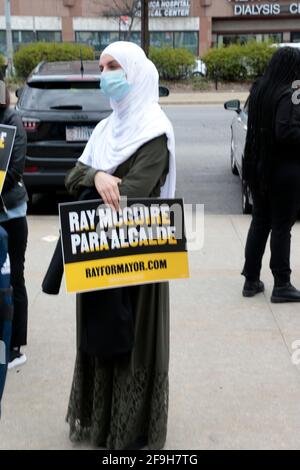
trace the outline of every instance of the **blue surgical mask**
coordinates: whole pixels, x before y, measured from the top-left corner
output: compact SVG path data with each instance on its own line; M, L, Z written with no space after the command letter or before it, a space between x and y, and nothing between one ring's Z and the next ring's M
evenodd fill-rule
M109 98L119 101L123 99L128 93L130 89L130 86L126 79L125 73L123 69L118 69L118 70L106 72L102 72L100 79L100 87L103 94Z

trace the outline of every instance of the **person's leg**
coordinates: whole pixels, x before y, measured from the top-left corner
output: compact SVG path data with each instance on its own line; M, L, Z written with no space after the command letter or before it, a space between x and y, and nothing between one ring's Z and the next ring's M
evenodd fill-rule
M28 301L24 275L25 253L27 245L28 229L26 217L22 217L20 218L12 219L1 224L8 234L8 249L11 267L11 284L13 288L14 316L12 327L11 349L18 348L27 344L27 332L28 310Z
M286 301L300 301L300 292L295 289L290 283L291 273L290 262L291 230L297 219L298 214L300 210L300 165L291 165L278 169L274 175L270 200L272 224L271 238L270 242L271 252L270 267L274 277L274 288L271 301Z
M291 217L290 210L285 213L277 207L274 214L274 218L272 222L271 240L270 241L271 251L270 268L274 277L274 285L278 287L285 285L290 282L291 273L290 262L291 229L295 222L295 219Z
M252 188L253 206L252 221L249 230L246 243L245 252L245 264L242 273L249 282L254 282L259 280L263 256L265 249L271 226L269 202L267 197L261 194L259 190Z
M291 230L297 219L297 216L300 209L300 165L291 164L282 165L275 170L273 175L270 194L271 220L272 229L271 234L271 254L270 267L274 277L275 285L283 284L289 282L291 273L290 262Z

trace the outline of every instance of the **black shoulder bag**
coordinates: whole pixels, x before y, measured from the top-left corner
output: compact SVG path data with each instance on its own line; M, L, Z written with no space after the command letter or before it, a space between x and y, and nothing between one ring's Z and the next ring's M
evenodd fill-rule
M133 300L130 294L133 291L128 287L123 287L77 294L78 347L80 351L89 355L105 357L113 357L128 353L132 350L134 343L134 321ZM62 254L61 239L59 238L52 258L42 284L42 289L44 293L55 295L59 293L63 272L63 261ZM79 200L86 200L99 198L99 195L94 188L83 190Z

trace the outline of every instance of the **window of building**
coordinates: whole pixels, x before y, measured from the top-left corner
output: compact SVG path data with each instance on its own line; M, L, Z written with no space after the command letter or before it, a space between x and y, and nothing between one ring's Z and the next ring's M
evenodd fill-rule
M300 32L294 32L292 33L291 34L291 42L300 42Z
M0 33L0 53L5 54L6 54L6 31L1 30Z
M97 32L77 31L75 35L76 42L86 43L94 47L95 51L101 51L111 43L120 40L129 40L141 46L141 32L133 31L129 34L123 31L104 32L106 31ZM150 46L160 48L164 47L179 48L184 48L189 50L196 56L198 52L198 45L199 41L197 32L150 32Z
M174 35L174 47L177 48L184 48L188 50L194 54L194 55L198 55L198 33L196 32L175 32Z
M120 35L121 40L125 40L130 41L140 46L141 44L141 33L139 32L133 31L131 32L126 34L125 32L121 32Z
M269 42L267 41L269 41L273 43L279 43L283 42L283 33L269 33L267 34L263 34L262 37L263 41Z
M246 35L241 34L237 35L231 34L228 34L224 35L218 35L218 45L222 45L227 46L233 44L245 44L250 41L256 40L256 35L252 34L244 34Z
M38 32L30 31L18 31L14 30L16 31L12 31L12 34L14 50L17 50L21 45L35 42L39 41L44 42L61 42L62 38L61 31L36 31ZM4 49L5 47L5 43L6 39L4 39ZM0 37L1 45L2 43L1 39Z
M106 47L111 43L115 41L118 41L121 37L119 33L120 32L100 32L100 50L102 50Z
M90 45L94 47L95 51L101 51L111 43L115 41L122 40L128 40L133 42L139 45L141 44L141 32L131 32L129 37L125 32L120 31L110 32L96 32L76 31L75 36L76 42L85 43Z
M265 41L269 41L273 43L281 43L283 38L283 33L266 33L264 34L226 34L217 36L217 44L218 46L222 45L227 46L233 44L239 44L243 45L250 41L256 41L260 42Z
M35 37L35 33L32 31L13 31L12 34L14 51L18 49L20 45L27 44L34 42L35 42L36 38Z
M91 31L92 32L76 31L75 36L76 42L80 43L87 44L95 48L95 50L100 50L100 39L99 32L95 32Z
M168 47L174 48L174 40L173 33L171 32L150 32L150 46L159 48Z
M62 40L62 35L61 31L37 31L36 35L37 41L46 42L61 42Z

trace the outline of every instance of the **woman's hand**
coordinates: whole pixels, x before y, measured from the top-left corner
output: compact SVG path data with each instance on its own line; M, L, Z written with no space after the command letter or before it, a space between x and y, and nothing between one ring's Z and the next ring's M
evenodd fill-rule
M95 176L94 179L95 186L104 203L112 206L115 210L119 210L119 206L120 196L118 184L120 184L122 180L119 178L106 173L101 171L98 171Z

